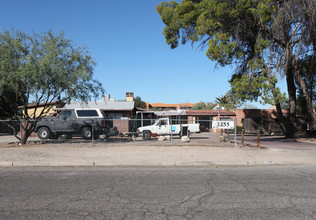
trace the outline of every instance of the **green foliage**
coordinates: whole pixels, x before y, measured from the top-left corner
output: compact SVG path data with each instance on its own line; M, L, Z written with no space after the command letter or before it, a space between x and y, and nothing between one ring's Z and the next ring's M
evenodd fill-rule
M239 103L236 99L236 97L231 93L229 92L224 95L216 97L215 99L215 103L221 106L222 108L223 106L225 110L231 110L236 109L239 104Z
M134 97L135 107L146 109L147 105L146 107L146 103L141 100L141 97L137 96L135 99Z
M93 78L93 74L95 63L87 50L84 48L74 46L73 42L65 38L63 32L56 35L50 31L42 34L34 34L30 36L22 32L13 30L0 33L0 97L1 103L0 107L2 116L16 119L37 120L41 118L47 114L51 107L48 103L55 101L60 102L68 102L71 100L87 101L102 95L104 91L100 82ZM26 131L26 138L34 130L35 123L31 123L22 128ZM28 103L35 103L35 108L36 114L28 114ZM18 114L21 112L17 107L22 105L23 114ZM39 104L45 104L43 109L39 110ZM25 143L26 139L25 140L21 143Z
M241 126L236 126L236 132L237 134L241 134L243 129L245 129ZM235 129L232 129L232 133L235 133Z
M11 33L6 31L0 35L0 99L0 119L7 119L12 117L18 114L18 106L23 104L26 97L26 86L18 73L21 69L24 64L25 60L24 58L28 55L28 45L24 42L27 40L27 36L21 32Z
M215 103L210 102L206 103L201 101L202 102L199 102L192 106L192 110L213 110L216 105Z
M95 64L88 51L84 48L74 47L72 41L65 39L63 33L55 35L50 31L41 35L37 34L33 34L33 36L29 36L19 31L4 31L0 36L1 58L0 73L0 96L2 100L10 100L6 91L10 91L11 96L16 97L15 101L24 106L25 114L21 117L36 119L36 115L30 116L27 112L27 107L28 103L32 102L36 104L43 103L48 103L53 101L68 102L72 99L84 101L88 101L93 97L97 97L104 91L99 81L93 79L93 72ZM45 115L45 110L40 114L39 118ZM18 109L14 109L14 113Z
M295 134L296 96L296 87L293 82L294 77L299 78L298 82L304 91L306 103L310 103L303 81L300 77L300 70L297 65L306 55L315 54L316 44L315 28L316 24L316 1L310 0L290 0L286 1L268 0L182 0L180 4L175 2L169 4L165 2L157 6L157 10L166 26L163 33L167 42L173 49L178 47L180 40L182 44L189 42L194 43L199 42L201 48L207 48L206 55L210 60L215 61L221 66L230 65L236 65L236 70L230 82L232 87L231 92L235 100L244 101L256 101L260 98L263 103L278 104L284 102L286 97L277 86L277 76L285 76L288 84L288 95L290 102L290 116L286 118L278 108L278 118L282 123L287 137ZM311 109L311 105L307 105L308 111L311 117L316 122Z
M257 102L260 96L261 99L260 102L263 104L268 104L275 105L276 103L280 103L286 100L286 93L281 93L280 89L276 87L277 78L272 75L268 76L250 76L243 74L238 75L234 75L230 81L231 87L231 91L237 99L243 102L249 101L253 102Z

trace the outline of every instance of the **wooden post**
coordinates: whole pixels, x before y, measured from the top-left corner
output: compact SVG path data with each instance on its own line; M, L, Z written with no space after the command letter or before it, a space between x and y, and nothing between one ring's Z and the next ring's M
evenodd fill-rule
M92 147L94 147L94 126L92 124Z
M260 143L260 130L257 130L257 147L260 149L261 148Z
M244 146L244 135L245 131L246 130L242 129L241 136L241 145Z

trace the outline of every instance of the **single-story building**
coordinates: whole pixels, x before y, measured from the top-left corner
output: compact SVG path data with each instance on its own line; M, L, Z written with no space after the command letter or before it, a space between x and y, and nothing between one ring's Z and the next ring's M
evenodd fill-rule
M282 131L278 122L277 117L277 110L272 108L268 109L236 109L235 111L237 119L237 126L241 126L245 129L245 133L256 133L258 129L259 130L264 134L272 134L270 133L278 134L282 134ZM306 132L306 124L305 120L299 117L297 117L298 131L301 132ZM285 116L289 114L289 110L283 109L282 108L282 112Z
M36 118L41 114L44 109L44 107L46 108L45 112L47 116L52 116L56 115L56 111L53 109L60 108L61 108L66 104L61 102L55 101L52 102L44 103L35 104L37 103L31 103L27 105L27 112L31 119L32 118ZM22 109L22 114L24 114L25 116L24 106L20 106L17 108Z
M192 108L194 104L190 103L171 104L159 103L152 103L148 105L149 110L151 108L157 109L155 110L160 111L172 111L183 110L187 110Z
M212 125L212 121L216 120L220 120L224 121L229 120L233 120L236 116L235 112L231 111L221 110L186 110L185 113L188 118L188 123L193 122L200 123L202 133L204 131L211 131ZM220 131L217 129L213 130L212 131L216 132Z

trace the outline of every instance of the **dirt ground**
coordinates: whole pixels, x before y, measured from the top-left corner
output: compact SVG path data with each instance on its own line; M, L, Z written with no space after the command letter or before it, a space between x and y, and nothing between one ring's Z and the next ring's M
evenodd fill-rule
M122 146L120 145L129 146L203 146L226 147L235 147L234 139L234 135L230 135L229 139L225 133L225 141L220 141L220 135L212 132L203 132L201 133L191 134L190 138L190 142L182 142L179 136L175 136L167 138L163 141L159 141L157 137L146 141L141 138L123 137L115 137L104 140L85 140L81 138L64 139L52 140L43 141L35 137L29 139L28 146L41 145L62 145L66 146L68 145L72 146L76 145L83 146L89 145L94 146ZM0 135L0 147L13 147L20 146L16 138L12 136L4 135ZM305 143L309 143L316 144L316 137L302 137L290 139L285 139L281 137L277 137L279 141L288 142ZM256 146L256 136L247 136L245 140L249 139L247 146ZM275 136L261 136L262 140L267 139L273 139ZM238 134L237 139L237 145L240 146L240 137Z
M316 145L316 137L303 137L301 138L296 138L296 141L300 142L315 143Z

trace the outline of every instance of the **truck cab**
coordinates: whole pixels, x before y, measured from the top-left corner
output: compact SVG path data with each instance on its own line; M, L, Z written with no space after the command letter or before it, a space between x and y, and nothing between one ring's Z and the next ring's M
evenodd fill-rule
M139 127L138 130L137 134L142 137L146 140L150 139L152 136L167 135L178 135L182 136L183 127L187 127L187 133L186 135L188 136L190 132L200 132L199 124L174 124L170 123L170 119L168 118L160 118L153 124L149 126Z

